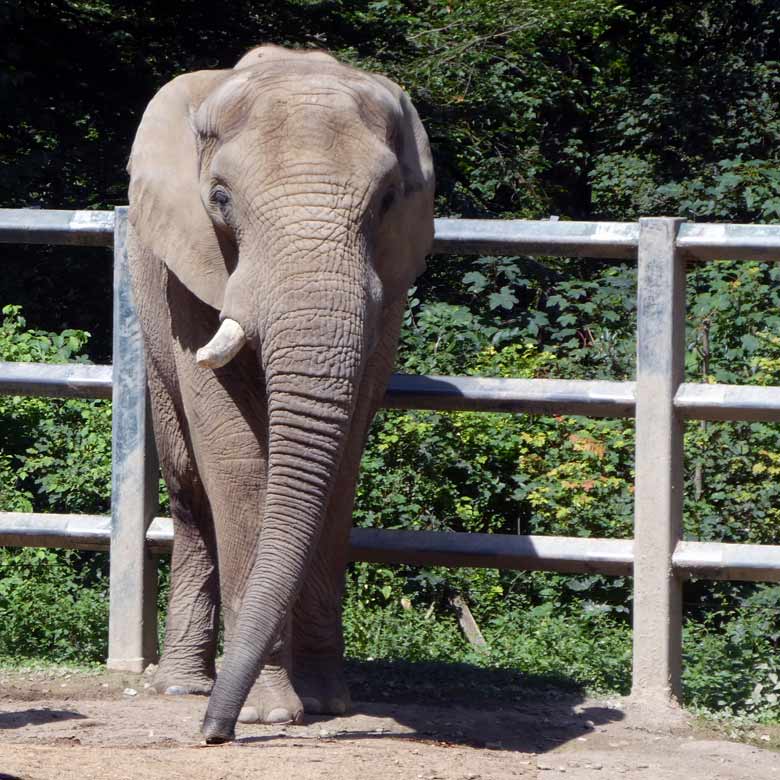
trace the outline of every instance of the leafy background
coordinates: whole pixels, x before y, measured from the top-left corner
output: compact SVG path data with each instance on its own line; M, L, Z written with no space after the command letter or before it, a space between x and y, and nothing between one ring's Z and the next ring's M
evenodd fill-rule
M437 211L440 216L634 220L640 216L675 214L699 221L771 222L780 220L779 5L771 0L704 0L698 3L595 0L308 1L230 4L29 0L1 4L0 103L9 122L0 128L0 206L101 209L126 202L125 159L142 110L153 92L173 76L192 69L229 66L258 41L330 48L346 61L391 75L411 93L431 137L438 179ZM632 421L515 415L382 411L366 449L355 515L359 526L629 538L632 533L633 429ZM457 660L574 680L597 690L626 691L630 672L630 582L624 578L355 564L350 569L344 623L353 657ZM634 371L635 271L633 265L546 257L435 258L411 292L399 357L400 371L495 376L631 379ZM779 586L697 581L685 584L685 696L689 705L768 721L778 719ZM110 361L111 262L103 249L5 247L0 359L45 361ZM110 480L110 408L106 402L0 398L0 509L107 512ZM6 549L0 553L0 654L94 662L105 657L106 557L79 552ZM775 425L759 423L689 423L686 430L685 534L688 539L778 543L780 433ZM717 262L688 269L687 380L780 385L780 290L777 266ZM455 593L467 598L489 646L473 650L460 635L448 602Z

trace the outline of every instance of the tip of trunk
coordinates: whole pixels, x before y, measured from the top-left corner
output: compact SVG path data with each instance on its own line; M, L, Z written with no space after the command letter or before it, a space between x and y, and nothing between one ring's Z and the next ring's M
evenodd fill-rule
M207 745L216 745L221 744L235 740L235 722L232 722L228 719L211 717L207 714L204 719L201 729Z

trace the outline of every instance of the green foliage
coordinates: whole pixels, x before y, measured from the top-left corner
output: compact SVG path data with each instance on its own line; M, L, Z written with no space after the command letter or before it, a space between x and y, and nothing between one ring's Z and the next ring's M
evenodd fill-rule
M106 401L70 400L65 401L15 396L0 396L0 473L4 477L0 489L1 509L23 511L45 511L106 513L110 506L111 456L111 427L110 404ZM0 360L57 363L85 359L79 354L86 344L90 334L74 330L52 333L27 329L19 307L8 305L3 310L4 319L0 325Z
M95 662L104 660L107 646L108 597L108 581L99 560L68 550L57 551L29 548L18 550L0 547L0 626L0 656L31 658L46 658L54 661Z
M0 511L50 511L99 513L108 511L110 503L111 425L109 402L0 396ZM107 626L107 556L66 550L20 549L0 548L0 656L46 657L56 661L98 661L105 657ZM0 360L57 363L78 360L90 334L69 329L57 334L27 328L19 306L4 306L0 328Z
M353 598L348 598L344 610L345 637L348 655L356 658L418 661L445 660L451 663L465 663L488 668L510 668L530 676L545 676L563 682L576 681L598 692L627 691L630 677L630 633L627 627L600 613L586 613L545 605L529 610L505 609L481 627L489 647L483 650L475 649L465 642L452 615L439 616L416 609L400 609L393 605L369 608Z
M724 219L744 222L777 219L778 141L780 137L780 111L776 97L779 72L780 50L775 32L780 15L777 4L760 0L706 0L700 3L632 3L621 24L613 28L611 67L601 71L604 89L599 95L603 102L594 117L592 166L588 174L592 188L594 212L602 217L627 218L673 213L701 219Z
M701 621L688 621L685 627L684 685L688 701L692 706L764 722L777 722L780 718L780 666L778 662L780 589L777 585L761 585L736 609L711 610Z
M576 681L593 691L627 693L630 687L631 645L630 629L624 620L591 606L560 603L547 593L547 600L534 607L512 604L480 624L489 647L480 651L470 646L460 634L452 613L438 614L413 601L406 610L397 603L368 607L350 590L344 609L345 635L348 655L356 658L419 661L442 660L488 668L512 668L531 678L541 675L562 681ZM780 628L776 622L780 592L777 586L762 586L737 609L712 610L704 620L686 620L684 635L684 688L686 705L701 711L767 723L780 720L780 671L777 655Z

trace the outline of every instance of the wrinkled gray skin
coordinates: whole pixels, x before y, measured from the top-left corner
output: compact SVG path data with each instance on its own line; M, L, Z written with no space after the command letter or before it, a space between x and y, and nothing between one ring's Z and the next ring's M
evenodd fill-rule
M145 336L155 431L175 523L171 597L164 652L153 685L158 692L211 692L203 728L208 743L233 739L236 720L299 721L303 711L340 714L350 706L342 671L341 597L356 477L367 428L382 397L393 364L406 290L423 266L432 241L434 179L427 137L406 94L391 81L344 66L322 52L303 53L265 46L249 52L234 69L186 74L167 84L147 106L131 154L129 251L135 298ZM214 662L220 597L226 628L225 656L216 683ZM222 321L228 333L212 340Z

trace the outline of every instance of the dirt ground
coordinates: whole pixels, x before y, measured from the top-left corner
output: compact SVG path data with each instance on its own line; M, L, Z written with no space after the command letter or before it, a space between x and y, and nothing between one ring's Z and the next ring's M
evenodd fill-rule
M144 692L144 676L61 670L0 672L0 780L96 780L207 779L260 778L272 780L333 778L339 780L498 780L513 778L550 778L563 775L576 780L605 780L622 777L654 779L721 780L780 778L780 754L772 750L728 741L679 717L650 722L624 700L588 700L578 691L522 680L516 675L441 665L422 666L374 662L349 666L355 707L349 717L308 718L306 725L281 727L239 724L236 743L213 747L202 746L198 730L207 700L199 697L159 697ZM774 747L778 734L756 734Z

